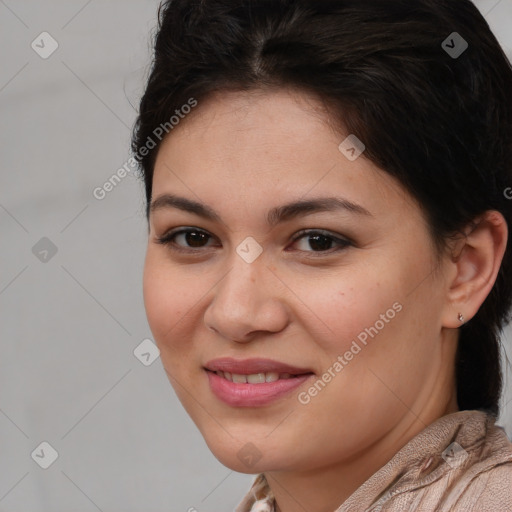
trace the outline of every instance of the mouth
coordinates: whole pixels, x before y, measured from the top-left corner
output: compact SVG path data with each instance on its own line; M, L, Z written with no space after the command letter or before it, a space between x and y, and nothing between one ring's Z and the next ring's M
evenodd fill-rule
M210 361L203 367L207 375L210 388L214 395L226 404L235 407L252 407L263 406L289 394L308 381L315 374L309 369L296 367L288 364L268 359L258 359L236 360L232 358L223 358Z
M271 372L264 372L248 374L240 374L227 372L218 370L219 371L213 371L205 368L207 372L214 373L220 377L232 382L241 384L245 383L250 384L259 384L275 382L281 380L292 379L307 375L313 375L313 373L309 372L298 374Z
M313 374L312 369L293 366L287 363L265 358L256 358L241 360L227 357L211 360L205 364L204 369L211 372L217 373L217 375L232 382L239 383L260 384L258 383L272 382L306 375Z

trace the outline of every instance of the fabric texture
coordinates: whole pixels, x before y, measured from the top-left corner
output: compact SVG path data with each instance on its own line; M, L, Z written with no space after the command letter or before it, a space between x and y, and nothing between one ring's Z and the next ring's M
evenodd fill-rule
M496 418L483 409L457 412L441 417L416 435L333 512L491 512L512 512L512 444L503 428L495 424ZM256 478L249 491L234 512L276 512L274 497L265 477L262 472Z

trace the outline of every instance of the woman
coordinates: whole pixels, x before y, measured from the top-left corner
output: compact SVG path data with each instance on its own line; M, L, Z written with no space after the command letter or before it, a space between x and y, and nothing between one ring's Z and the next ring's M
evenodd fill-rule
M476 6L465 0L175 0L161 3L154 59L131 143L145 183L149 234L144 273L144 298L148 320L170 382L217 460L235 471L258 475L236 511L425 511L512 510L512 446L503 429L495 425L501 393L500 332L510 319L512 254L508 234L512 221L512 68Z

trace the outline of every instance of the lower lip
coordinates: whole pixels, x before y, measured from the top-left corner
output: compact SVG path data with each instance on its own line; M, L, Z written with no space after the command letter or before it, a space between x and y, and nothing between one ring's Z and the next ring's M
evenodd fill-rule
M211 371L206 370L208 377L211 390L219 399L231 406L246 407L252 407L265 405L289 393L313 376L313 374L307 374L285 379L280 379L274 382L268 382L255 384L243 383L234 383L222 377Z

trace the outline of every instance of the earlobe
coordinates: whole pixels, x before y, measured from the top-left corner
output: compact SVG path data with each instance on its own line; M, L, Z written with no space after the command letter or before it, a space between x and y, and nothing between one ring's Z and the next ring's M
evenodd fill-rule
M458 240L450 264L453 271L447 294L446 306L443 317L443 327L456 328L469 321L476 313L490 292L496 280L505 251L507 243L508 233L507 225L503 215L496 211L490 210L475 220L465 231L465 236Z

